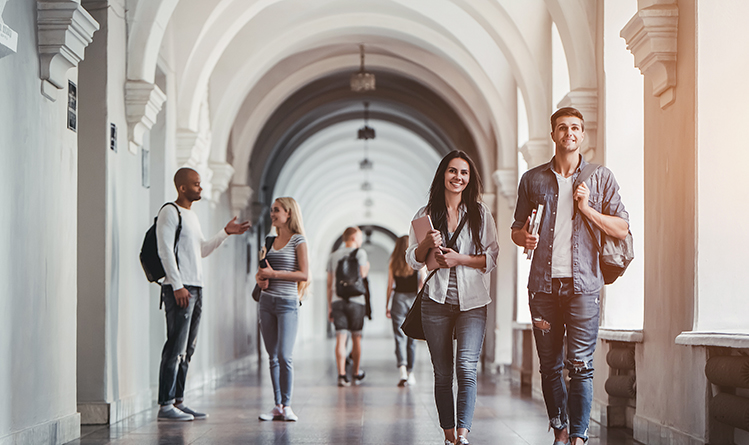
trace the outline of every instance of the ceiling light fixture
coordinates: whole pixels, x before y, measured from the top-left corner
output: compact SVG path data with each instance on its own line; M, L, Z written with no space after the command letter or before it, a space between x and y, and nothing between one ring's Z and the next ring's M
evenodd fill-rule
M359 129L357 135L357 139L362 140L375 139L375 130L371 127L368 126L369 110L369 102L365 101L364 104L364 127Z
M351 91L358 92L375 91L375 75L365 71L364 62L365 57L364 52L364 45L360 45L360 68L359 72L352 74L350 80L350 85Z

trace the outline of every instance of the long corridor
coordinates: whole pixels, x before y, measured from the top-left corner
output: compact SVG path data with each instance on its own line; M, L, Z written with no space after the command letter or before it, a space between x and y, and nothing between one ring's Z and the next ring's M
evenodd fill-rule
M194 409L209 412L208 420L185 423L157 423L155 408L108 427L82 427L82 437L68 444L74 445L133 444L223 444L347 444L443 444L432 393L433 382L426 344L420 342L417 349L416 386L397 388L397 372L392 351L392 340L384 338L365 339L362 366L368 376L359 386L340 388L336 386L332 341L298 345L295 355L296 376L293 407L300 420L295 423L258 421L257 415L273 407L272 393L265 363L244 370L216 384L188 394L185 402ZM471 444L544 445L552 442L542 403L512 386L507 375L483 373L479 375L478 397L472 431L469 437ZM592 421L590 445L607 444L612 445L637 444L626 430L601 428Z

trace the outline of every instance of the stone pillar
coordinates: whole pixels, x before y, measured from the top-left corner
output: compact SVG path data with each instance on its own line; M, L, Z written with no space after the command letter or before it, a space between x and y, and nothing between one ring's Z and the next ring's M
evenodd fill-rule
M107 99L108 43L109 38L107 1L89 1L85 3L94 10L93 15L101 27L94 42L88 47L88 57L79 66L79 84L84 87L79 90L79 101L78 216L78 326L77 382L78 406L83 424L98 423L109 423L108 363L111 351L107 344L110 338L107 313L108 303L107 275L110 262L107 253L108 238L107 227L107 167L110 143Z

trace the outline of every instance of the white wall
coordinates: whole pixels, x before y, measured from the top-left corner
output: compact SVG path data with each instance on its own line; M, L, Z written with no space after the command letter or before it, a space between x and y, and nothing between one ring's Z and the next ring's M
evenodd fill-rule
M78 403L85 422L100 423L115 422L154 405L157 397L160 352L166 337L164 313L159 310L158 288L146 281L138 259L143 236L161 205L177 198L172 179L175 169L175 131L174 77L167 45L156 79L169 98L146 145L151 154L150 177L153 189L143 188L141 152L132 153L128 148L128 128L125 105L126 61L126 29L123 6L111 1L109 7L94 11L103 28L92 46L93 57L80 67L88 92L81 105L86 111L86 130L79 147L82 156L78 194L83 197L78 208L81 222L79 247L84 253L78 257L78 279L86 284L79 294L79 330L81 339L78 350ZM231 237L204 262L205 273L203 314L197 348L188 377L187 389L197 387L223 374L244 358L254 354L254 312L249 304L246 278L246 237ZM218 201L210 201L207 191L203 200L194 205L205 235L209 236L221 230L232 217L227 194L221 195ZM110 122L118 127L118 151L110 151L108 134Z
M603 49L605 108L600 115L603 119L605 147L604 157L606 166L612 170L621 188L620 195L630 217L630 228L635 244L635 259L626 272L615 284L606 287L604 303L602 325L607 328L630 329L642 329L644 305L644 161L643 149L644 141L643 77L634 64L633 56L626 48L626 42L619 35L622 28L638 10L635 1L606 0L604 4Z
M77 134L66 128L67 91L60 91L57 102L49 101L41 95L37 49L36 2L10 1L3 14L4 22L18 33L18 52L0 60L0 164L4 167L0 182L5 198L4 208L0 213L0 376L0 443L27 443L33 438L49 443L63 443L79 435L79 417L76 413L76 272L76 217ZM77 71L71 70L68 77L77 83Z
M749 3L741 0L726 0L717 2L697 1L697 101L699 105L697 118L698 150L697 175L698 199L697 228L698 232L697 287L697 309L695 329L713 331L737 330L747 332L746 314L749 306L742 280L746 273L746 257L745 252L749 251L749 232L743 229L742 221L749 219L749 209L745 204L748 185L746 167L749 163L749 153L745 128L749 119L749 85L746 81L746 73L749 69L749 37L744 19L749 13Z

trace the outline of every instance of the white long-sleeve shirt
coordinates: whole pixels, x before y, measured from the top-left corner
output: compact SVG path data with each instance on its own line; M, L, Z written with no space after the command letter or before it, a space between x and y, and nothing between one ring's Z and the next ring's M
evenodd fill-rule
M197 215L191 210L178 206L182 219L182 227L178 242L179 268L174 253L174 243L176 230L179 223L179 216L176 209L170 205L166 205L160 210L157 221L157 234L158 252L166 274L164 284L172 286L173 290L177 290L187 285L201 287L203 286L203 275L201 258L209 255L229 236L224 229L208 240L204 238Z
M487 305L491 302L489 290L490 284L490 273L496 266L496 262L499 252L495 222L488 208L482 202L481 207L483 221L481 227L481 242L483 246L486 264L483 270L461 265L455 267L457 279L458 297L460 310L465 311ZM441 304L445 303L450 274L450 268L439 268L433 278L427 282L425 291L429 298ZM459 235L453 249L461 254L472 255L479 254L473 246L470 226L466 223ZM419 271L426 264L416 261L415 253L418 243L413 227L411 225L409 236L409 246L406 251L406 261L414 269ZM417 219L426 215L426 208L422 207L416 214L413 219ZM461 219L466 212L465 207L461 205Z

